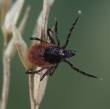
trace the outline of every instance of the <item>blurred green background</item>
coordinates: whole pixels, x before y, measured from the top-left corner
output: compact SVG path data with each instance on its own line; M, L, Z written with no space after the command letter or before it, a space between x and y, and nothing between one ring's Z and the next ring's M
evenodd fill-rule
M87 72L98 76L103 77L103 81L90 78L84 76L79 74L71 69L68 65L62 63L58 68L55 73L53 77L49 78L46 93L41 105L40 109L110 109L110 57L109 59L110 53L110 0L56 0L51 10L49 21L50 26L54 24L54 17L58 18L59 24L59 35L62 44L64 43L68 30L71 25L77 14L77 10L82 10L82 14L73 34L72 35L70 42L68 46L69 49L76 49L78 53L76 56L69 60L77 66L79 66L83 70ZM10 88L9 98L8 109L30 109L30 105L28 91L28 81L27 77L24 72L25 72L25 68L21 65L18 54L13 60L12 65L11 87ZM42 7L42 0L27 0L25 3L25 8L27 5L31 5L31 12L25 30L23 34L24 39L30 44L32 42L28 39L32 34L35 23L38 16ZM1 32L0 34L0 71L0 92L1 94L2 82L2 47L3 43L2 42L3 38Z

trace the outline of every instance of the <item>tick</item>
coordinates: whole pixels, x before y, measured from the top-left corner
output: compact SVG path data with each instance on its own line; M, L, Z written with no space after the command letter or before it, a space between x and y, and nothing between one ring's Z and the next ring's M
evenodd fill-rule
M36 37L31 37L31 40L37 40L41 42L40 44L36 44L31 47L28 53L28 58L30 62L31 64L32 62L32 65L36 66L41 67L41 69L36 71L37 70L30 70L25 73L29 74L36 74L45 69L47 69L47 71L41 76L40 80L44 80L42 79L47 75L48 75L52 76L54 73L56 69L61 62L65 62L67 64L73 69L77 72L86 76L94 78L97 78L97 76L90 74L87 73L81 70L72 64L72 63L67 59L72 57L75 56L76 52L75 50L67 50L66 48L69 42L71 34L75 27L75 26L79 19L79 14L78 14L70 29L68 34L64 45L62 46L60 45L60 41L58 37L58 33L57 31L58 23L56 19L55 24L55 25L53 29L49 28L47 31L47 34L50 40L50 43Z

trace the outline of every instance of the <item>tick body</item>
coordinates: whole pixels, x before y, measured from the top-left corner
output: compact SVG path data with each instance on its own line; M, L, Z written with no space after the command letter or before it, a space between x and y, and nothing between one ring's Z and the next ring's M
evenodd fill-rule
M27 71L26 73L30 74L34 74L39 72L45 69L47 69L47 72L42 75L40 80L44 80L42 79L47 75L53 75L53 74L60 63L63 62L67 63L70 67L79 73L89 77L96 78L97 78L96 76L89 74L83 71L76 67L68 60L67 59L71 57L75 56L76 52L75 50L71 51L73 50L66 50L67 45L68 45L71 34L74 29L75 26L78 21L79 17L79 15L78 15L73 23L71 28L70 29L68 34L67 37L65 44L62 46L60 45L60 41L58 37L57 30L57 24L58 26L57 20L53 29L49 29L47 30L47 34L50 40L50 43L36 37L32 37L31 40L37 40L41 42L40 44L36 44L31 47L28 53L28 58L30 62L31 64L32 62L32 65L36 66L41 67L41 69L36 71Z
M74 52L70 50L64 50L64 49L59 47L52 44L48 44L44 42L38 45L36 44L33 46L32 46L28 54L29 61L34 65L41 67L49 67L54 65L57 64L62 61L66 58L67 58L71 57L75 55L75 52Z

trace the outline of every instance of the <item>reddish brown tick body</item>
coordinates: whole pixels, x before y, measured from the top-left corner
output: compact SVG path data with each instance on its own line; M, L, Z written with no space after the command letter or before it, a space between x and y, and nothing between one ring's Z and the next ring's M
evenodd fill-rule
M43 56L46 49L50 47L54 47L56 45L50 44L48 44L44 42L40 43L42 44L36 44L31 47L28 54L28 58L31 63L35 66L44 67L45 68L53 66L53 64L51 64L45 61L44 57Z

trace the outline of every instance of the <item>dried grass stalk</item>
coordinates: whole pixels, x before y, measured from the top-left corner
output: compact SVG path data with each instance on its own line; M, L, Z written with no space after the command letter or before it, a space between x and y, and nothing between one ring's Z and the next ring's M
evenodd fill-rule
M44 95L45 90L47 82L47 77L45 78L44 79L42 82L40 81L41 75L29 75L29 89L30 95L31 109L38 109ZM35 25L34 35L38 36L40 38L46 39L47 37L47 32L48 18L50 9L52 4L53 4L54 0L44 0L43 7L43 8L38 18L36 26ZM17 28L15 27L13 30L13 35L15 42L16 47L18 51L20 58L21 61L25 68L26 70L27 68L27 70L32 68L32 66L28 61L27 56L26 58L28 51L28 49L25 42L21 36L21 35ZM45 70L41 72L40 73L42 74L46 72L46 70ZM34 43L33 41L32 46Z
M37 25L35 26L34 35L36 34L36 37L40 38L44 40L48 39L47 38L47 33L48 19L49 14L52 4L53 6L54 0L44 0L43 4L43 8L41 12L37 21ZM33 84L34 86L32 87L34 87L33 91L34 97L34 103L35 101L34 106L35 104L34 108L35 107L34 109L39 109L40 104L44 95L46 86L47 85L47 81L48 77L46 77L42 80L44 81L40 81L41 76L42 74L46 72L46 70L45 70L41 72L40 71L41 75L37 75L34 76Z
M21 61L26 70L30 69L33 67L31 63L28 60L27 56L28 52L28 48L26 43L23 39L21 34L24 28L25 23L26 23L29 12L29 8L28 8L24 17L21 24L20 25L18 29L17 28L16 26L21 10L24 3L24 0L17 0L13 5L12 7L6 15L4 22L2 26L2 28L4 35L4 45L5 47L3 56L4 74L3 89L2 94L1 105L0 109L6 109L8 97L9 88L10 78L10 70L12 57L13 57L16 51L15 46L16 46ZM40 81L41 75L29 75L29 89L30 93L31 109L38 109L44 95L47 82L47 77L45 78L44 79L42 82ZM55 0L44 0L43 4L43 8L39 17L36 24L34 34L40 38L45 39L46 41L47 37L47 32L48 18L50 10L51 7L54 1ZM13 37L9 40L9 34L11 33ZM47 71L45 70L39 73L43 74ZM35 42L31 43L34 44L34 43Z
M3 80L2 95L1 102L0 107L1 105L0 109L6 109L7 104L8 100L9 89L10 85L10 79L11 71L10 73L11 64L11 60L14 54L15 54L15 50L16 50L14 46L14 40L11 40L9 44L8 43L8 47L4 50L3 57Z
M12 3L12 0L0 0L0 25L1 23L1 26L4 21L4 19Z
M13 25L14 27L17 23L18 19L20 16L21 11L24 3L24 0L17 0L12 6L11 8L7 13L4 19L5 19L3 25L2 24L2 28L4 35L4 46L6 47L7 44L9 40L10 36L9 34L12 34Z
M4 45L3 60L3 80L2 95L0 105L0 109L6 109L7 107L8 98L10 83L10 79L11 73L10 69L11 67L11 63L12 59L15 54L16 50L14 42L14 38L12 36L10 40L8 40L8 39L10 35L11 33L12 35L12 29L16 24L18 20L19 14L20 16L21 9L23 5L24 1L23 3L24 0L22 0L22 3L21 0L19 0L15 2L12 7L6 15L4 22L2 26L3 33L4 35L3 34L4 38ZM23 31L24 27L27 17L24 17L24 19L21 24L19 28L21 32ZM15 15L16 15L16 17L11 17ZM4 0L6 1L8 0ZM26 14L25 16L27 16Z

